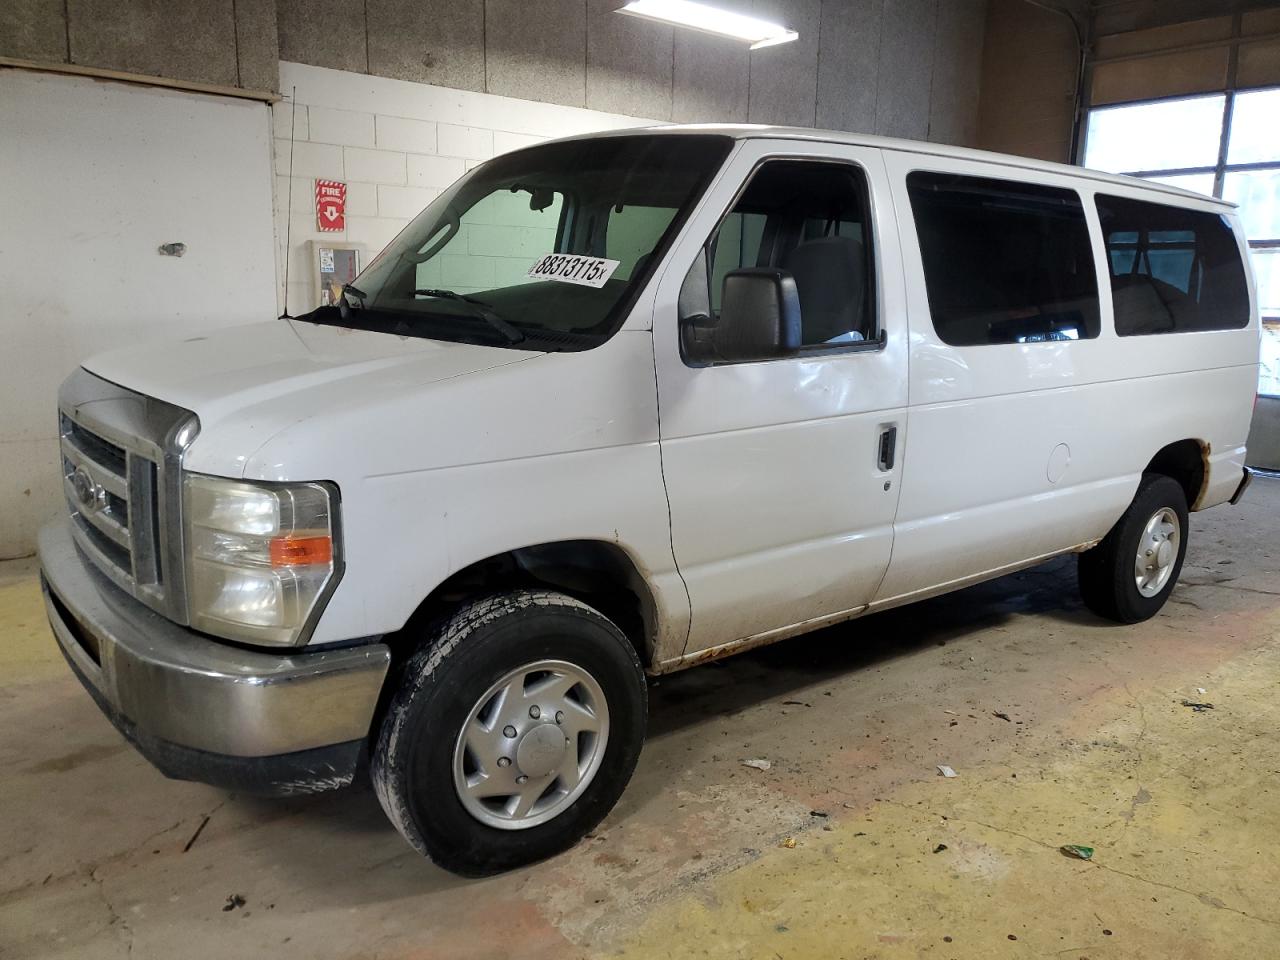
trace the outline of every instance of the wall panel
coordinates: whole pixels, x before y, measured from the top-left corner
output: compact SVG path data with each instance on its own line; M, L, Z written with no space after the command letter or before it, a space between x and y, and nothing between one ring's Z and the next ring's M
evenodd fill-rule
M975 142L977 133L986 6L984 0L954 0L940 5L935 45L928 134L928 139L935 142L967 144Z
M800 32L797 42L752 52L738 42L615 15L622 0L38 0L7 0L0 4L0 56L63 63L69 59L83 65L260 90L276 88L280 60L387 78L673 121L759 122L876 132L971 144L976 141L980 55L986 0L718 0L726 6L785 21Z
M30 60L65 62L67 37L64 0L6 0L0 7L0 55Z
M883 0L847 0L841 3L824 2L821 7L820 46L818 65L817 127L871 133L875 128Z
M620 0L587 0L587 48L586 107L607 112L626 112L668 119L672 114L674 56L674 29L668 26L615 15Z
M877 102L875 133L884 135L926 140L928 135L933 76L933 61L938 10L936 0L894 0L884 6L881 41L878 53Z
M680 29L674 37L674 66L672 120L676 122L746 122L748 114L749 56L745 44Z
M477 91L484 89L484 0L367 0L369 71L376 75Z
M203 0L133 0L129 4L113 0L67 0L71 62L122 71L158 76L175 75L184 79L233 86L238 82L234 16L230 3L208 3Z
M280 59L357 72L366 72L369 66L364 6L343 0L276 0Z
M814 126L816 121L817 77L822 3L818 0L755 0L753 11L755 15L782 23L798 31L801 37L796 41L751 52L749 60L750 80L750 99L748 115L749 122L789 125Z
M586 101L586 8L584 3L561 0L486 0L485 17L486 92L502 95L582 107Z

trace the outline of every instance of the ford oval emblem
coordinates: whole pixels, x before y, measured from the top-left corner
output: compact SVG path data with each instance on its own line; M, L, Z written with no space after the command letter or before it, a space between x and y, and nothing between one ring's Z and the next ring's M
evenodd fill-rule
M74 494L82 510L86 512L95 512L103 507L106 501L106 492L85 467L81 465L75 469L71 479Z

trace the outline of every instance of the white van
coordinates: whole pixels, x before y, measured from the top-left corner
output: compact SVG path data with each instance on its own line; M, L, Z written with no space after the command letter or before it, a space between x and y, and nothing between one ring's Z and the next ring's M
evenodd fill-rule
M796 129L712 126L647 129L549 142L499 157L470 172L434 202L330 305L309 314L96 356L65 381L59 403L68 516L42 531L40 550L51 624L70 665L117 727L166 775L288 795L345 786L367 758L385 812L415 849L460 874L488 874L561 851L597 824L624 790L645 736L646 674L657 675L1077 552L1083 598L1095 613L1126 624L1154 616L1172 592L1187 545L1189 512L1238 499L1248 482L1244 452L1257 376L1259 324L1240 224L1231 205L1156 184L942 146Z

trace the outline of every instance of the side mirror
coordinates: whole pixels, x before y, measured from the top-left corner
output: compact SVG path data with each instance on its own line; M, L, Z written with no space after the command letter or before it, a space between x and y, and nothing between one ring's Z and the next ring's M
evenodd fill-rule
M795 352L802 344L800 303L794 278L789 272L773 268L743 268L729 273L724 277L719 321L715 325L712 341L714 353L725 360L738 361L772 359Z

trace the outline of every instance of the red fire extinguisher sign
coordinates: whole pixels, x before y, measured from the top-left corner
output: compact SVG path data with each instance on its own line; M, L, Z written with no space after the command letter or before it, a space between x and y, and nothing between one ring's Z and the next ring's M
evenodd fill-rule
M315 200L318 230L324 232L338 232L345 230L345 202L347 187L344 182L316 179L315 184Z

